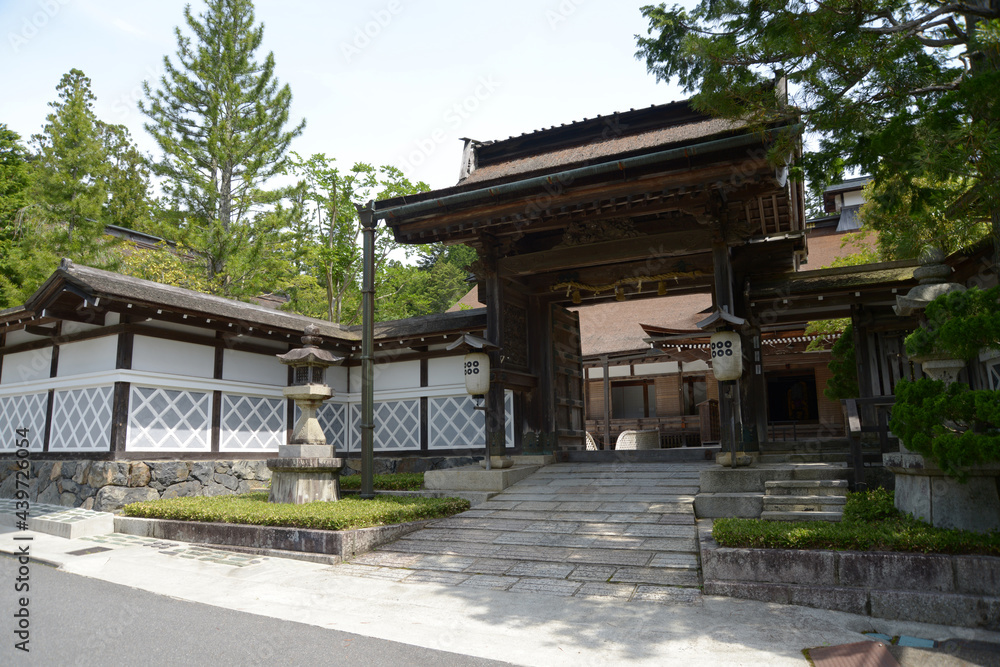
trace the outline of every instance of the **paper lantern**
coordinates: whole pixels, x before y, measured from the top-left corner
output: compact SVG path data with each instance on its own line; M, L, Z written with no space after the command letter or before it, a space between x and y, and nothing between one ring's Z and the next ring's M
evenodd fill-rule
M727 381L740 379L742 372L742 353L740 336L736 332L728 331L721 331L711 335L711 357L713 374L718 381Z
M474 396L479 395L484 395L488 392L489 386L490 364L488 354L481 352L472 352L465 355L464 360L464 374L467 393Z

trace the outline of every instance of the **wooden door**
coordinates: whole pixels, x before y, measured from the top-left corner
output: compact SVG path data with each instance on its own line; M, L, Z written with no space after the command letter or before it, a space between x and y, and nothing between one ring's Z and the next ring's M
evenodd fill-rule
M580 328L578 314L552 303L551 308L552 335L551 342L553 409L558 450L585 450L584 394Z

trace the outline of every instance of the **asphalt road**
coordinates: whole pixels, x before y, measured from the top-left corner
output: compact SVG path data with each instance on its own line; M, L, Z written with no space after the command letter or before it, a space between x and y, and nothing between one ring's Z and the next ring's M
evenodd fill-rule
M509 664L451 653L183 601L116 584L67 573L39 563L29 563L29 591L16 591L19 564L13 557L0 558L0 666L31 665L46 667L82 665L163 666L289 665L300 666L338 665L365 666L425 665L446 667L495 666ZM16 649L19 599L28 597L29 653Z

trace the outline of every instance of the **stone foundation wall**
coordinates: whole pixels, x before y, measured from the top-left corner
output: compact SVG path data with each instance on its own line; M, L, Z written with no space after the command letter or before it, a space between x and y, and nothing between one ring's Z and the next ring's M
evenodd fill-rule
M100 511L114 511L131 502L186 496L213 496L243 493L267 489L272 475L264 460L166 461L133 461L48 460L31 462L29 490L29 502L78 507ZM471 457L414 457L375 457L375 475L399 472L421 472L467 465L478 460ZM17 461L9 457L0 460L0 498L15 498ZM342 474L346 475L360 472L361 459L349 458Z
M60 461L31 461L29 490L29 501L104 511L112 511L132 502L184 496L215 496L253 491L267 488L270 473L264 460L172 461L112 461L64 460ZM16 488L15 474L17 463L8 458L0 463L0 498L13 498Z

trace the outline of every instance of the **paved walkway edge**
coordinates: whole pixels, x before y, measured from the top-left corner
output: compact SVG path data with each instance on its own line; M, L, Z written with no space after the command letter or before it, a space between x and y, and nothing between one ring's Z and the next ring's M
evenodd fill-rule
M892 620L929 622L995 631L1000 630L1000 558L985 556L956 556L907 553L772 549L721 548L711 535L712 520L699 520L698 525L705 594L833 610Z
M348 560L424 527L428 520L344 531L230 524L224 523L179 521L118 516L114 521L115 532L126 534L200 544L219 546L225 545L238 547L332 555Z

